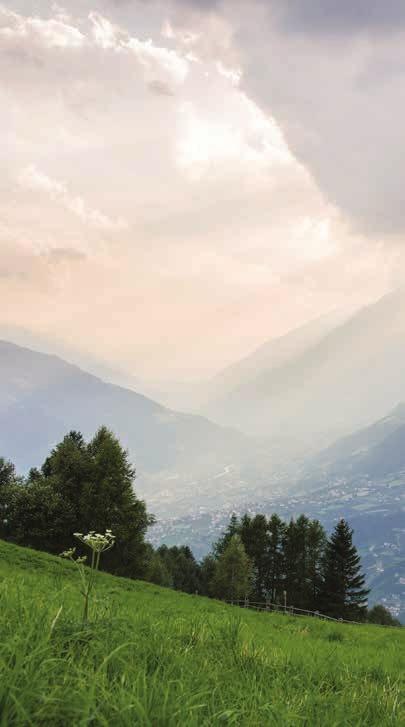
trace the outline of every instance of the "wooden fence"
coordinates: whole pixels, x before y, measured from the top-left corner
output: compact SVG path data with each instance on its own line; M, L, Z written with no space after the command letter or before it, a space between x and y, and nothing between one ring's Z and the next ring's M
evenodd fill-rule
M342 618L334 618L321 613L318 611L313 611L302 609L289 605L276 604L269 602L253 602L246 598L242 600L231 600L225 601L229 604L240 607L262 612L277 612L289 616L301 616L312 617L327 621L359 625L367 624L367 622L359 622L351 620L347 620ZM375 625L384 625L382 624L372 624Z

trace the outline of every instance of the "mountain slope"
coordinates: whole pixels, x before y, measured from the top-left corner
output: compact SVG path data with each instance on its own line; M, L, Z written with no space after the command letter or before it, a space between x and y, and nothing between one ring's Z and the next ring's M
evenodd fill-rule
M82 626L78 575L72 564L57 558L0 541L0 579L3 597L0 615L0 676L3 724L21 727L28 725L111 725L122 727L161 725L167 727L294 725L298 724L325 727L350 724L377 727L401 723L402 676L405 671L405 630L322 622L318 619L261 613L143 583L99 573L96 582L96 608L88 625Z
M398 471L405 467L405 403L401 403L388 415L369 426L340 439L311 460L309 469L320 467L324 468L330 474L337 473L341 475L348 472L354 473L387 474Z
M223 370L211 380L209 398L215 401L218 395L222 397L226 394L255 382L257 378L283 366L321 341L326 335L349 317L349 313L339 310L322 316L303 325L278 338L272 339L264 343L251 354Z
M86 437L91 436L100 425L105 424L113 430L127 447L140 473L154 473L162 471L202 474L225 466L230 463L240 463L256 456L255 444L238 432L218 426L201 417L174 412L137 393L106 383L57 357L38 353L3 341L0 345L0 454L12 460L20 471L41 464L51 448L71 429L80 429Z
M405 367L405 290L401 289L358 311L347 321L330 331L303 352L243 383L208 407L206 411L213 419L222 423L232 423L243 431L255 434L290 437L311 444L318 438L325 444L382 416L399 401L405 398L405 378L402 373Z

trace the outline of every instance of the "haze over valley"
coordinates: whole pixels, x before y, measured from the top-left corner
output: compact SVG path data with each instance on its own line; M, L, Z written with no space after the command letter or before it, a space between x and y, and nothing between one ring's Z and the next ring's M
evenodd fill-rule
M404 3L258 0L135 0L128 2L113 0L0 0L0 98L2 131L0 197L0 458L13 463L19 476L30 477L69 431L81 432L88 442L103 425L119 438L137 472L135 490L158 520L147 535L153 543L189 544L198 557L206 555L234 512L281 512L286 518L303 512L333 528L342 515L352 524L375 595L403 619L405 606L405 239L403 139L404 118L405 12Z

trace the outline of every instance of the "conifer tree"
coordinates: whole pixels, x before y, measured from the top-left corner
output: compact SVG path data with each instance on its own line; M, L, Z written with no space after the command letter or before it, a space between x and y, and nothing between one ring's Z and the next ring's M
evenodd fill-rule
M283 589L286 593L288 603L297 607L302 607L299 582L303 558L302 548L303 544L302 532L303 526L302 521L298 527L295 520L292 518L285 528L283 540L283 568L284 572L283 585Z
M12 522L15 503L19 488L14 465L0 456L0 538L6 538L12 531Z
M369 591L365 587L365 578L361 571L360 557L352 540L353 532L345 520L341 519L337 524L327 544L324 565L324 579L321 591L321 610L334 618L344 618L350 620L364 620L367 613L367 598Z
M325 530L318 520L314 520L309 523L307 534L307 548L306 571L307 588L306 591L306 607L310 610L319 610L319 600L323 582L323 564L325 549L327 541Z
M238 518L234 512L230 519L226 529L223 534L216 542L213 547L213 553L214 557L218 558L223 552L229 543L232 537L240 531L240 524Z
M240 537L236 534L231 537L231 539L218 559L213 580L212 589L215 596L222 599L234 601L239 600L248 595L250 589L251 577L251 565Z
M268 568L266 582L266 595L272 603L281 602L282 598L283 584L283 568L284 564L283 547L283 542L285 530L285 525L277 514L273 514L268 521Z
M259 602L265 599L267 590L269 571L269 536L267 518L261 514L257 514L253 518L248 515L243 515L239 529L239 534L247 555L249 557L252 567L252 597Z

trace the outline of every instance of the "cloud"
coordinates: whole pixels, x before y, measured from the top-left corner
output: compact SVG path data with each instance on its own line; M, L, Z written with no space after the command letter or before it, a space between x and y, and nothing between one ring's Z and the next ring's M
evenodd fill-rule
M173 92L169 85L159 80L155 79L150 81L148 85L149 90L154 94L160 96L172 96Z
M87 255L83 251L73 248L53 248L42 255L51 263L77 262L81 262L87 259Z
M41 19L37 17L25 17L14 12L9 9L4 5L0 5L0 40L2 47L11 49L21 43L41 44L49 48L80 48L85 43L85 38L79 29L57 19Z
M51 178L36 168L35 165L29 165L22 170L18 176L18 183L26 189L45 193L53 201L59 203L67 210L78 217L84 224L106 231L127 229L128 223L123 219L112 219L98 210L89 207L82 197L70 194L65 184Z
M316 33L321 31L331 35L343 32L354 32L360 29L375 28L379 31L390 29L397 29L399 24L405 24L405 7L402 0L263 0L257 0L270 14L273 22L277 22L286 29L292 31ZM178 4L202 11L208 12L214 10L221 11L226 4L223 0L178 0ZM233 3L238 12L240 8L240 3Z
M292 152L310 171L330 202L338 206L351 220L354 227L374 239L385 235L401 237L405 230L405 208L402 201L405 173L401 155L405 109L402 90L405 72L405 4L400 0L356 0L341 0L253 0L249 3L224 0L206 6L206 16L193 18L193 13L181 12L177 19L184 33L197 37L192 50L198 55L211 54L227 68L240 67L240 87L269 115L276 119ZM229 30L212 43L214 18ZM177 1L176 8L203 10L205 3Z
M55 18L45 19L34 16L26 17L12 11L0 3L0 55L31 64L42 72L44 62L51 57L52 52L57 51L71 55L83 51L89 58L92 54L103 63L102 55L119 54L134 62L142 73L146 83L157 82L163 84L181 85L187 76L189 65L188 60L171 49L161 47L149 38L142 40L124 30L99 13L91 10L85 20L81 20L81 29L66 22ZM62 55L58 55L59 61L68 62ZM74 71L74 67L66 70L69 75Z
M307 32L311 35L318 32L333 35L337 33L349 33L364 29L375 29L379 32L395 29L401 24L405 25L405 7L402 0L348 0L297 0L260 0L268 7L270 11L277 15L277 20L289 31Z
M349 223L358 217L359 160L363 153L363 139L373 127L375 113L390 115L392 68L399 73L394 51L403 53L392 35L390 45L380 38L374 46L350 41L344 54L340 37L324 40L319 32L307 39L271 19L268 5L223 0L206 14L172 1L113 3L109 0L71 0L68 15L49 0L18 0L1 23L13 33L0 34L0 102L2 113L0 200L0 245L3 270L13 274L3 276L0 324L20 325L51 340L56 336L83 351L91 345L93 356L110 357L110 364L151 377L202 375L228 363L267 338L341 304L364 302L386 291L403 265L399 249L381 232L381 243L372 243ZM365 204L380 211L390 203L384 196L372 201L374 178L367 169L362 180ZM357 119L358 109L347 102L346 93L367 99L368 125ZM378 105L375 79L386 88L386 102ZM56 27L58 33L81 42L49 40ZM382 137L392 167L391 138ZM378 165L387 189L388 170ZM369 145L378 163L380 149ZM319 60L325 42L325 59Z
M242 71L239 87L269 115L276 119L292 152L309 170L332 204L336 205L350 218L354 228L375 239L385 235L401 238L405 230L405 210L402 192L405 182L405 171L399 151L402 147L405 112L402 90L405 72L405 5L401 2L323 2L312 0L253 0L249 5L226 0L217 7L217 14L232 30L222 50L223 58L229 59L229 37ZM221 47L217 44L217 60L221 60Z

